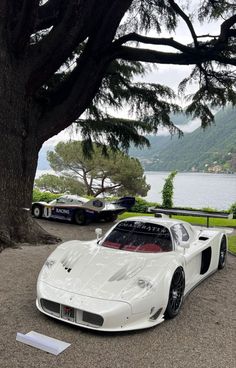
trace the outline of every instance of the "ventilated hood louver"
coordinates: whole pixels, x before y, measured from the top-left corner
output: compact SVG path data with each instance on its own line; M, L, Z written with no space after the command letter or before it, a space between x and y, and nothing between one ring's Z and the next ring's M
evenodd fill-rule
M131 283L139 278L146 281L147 272L149 276L148 281L157 277L163 267L163 260L172 255L164 254L157 254L154 261L152 253L144 256L143 253L118 251L97 245L96 242L88 244L76 244L70 249L64 248L57 264L50 273L47 278L47 284L58 289L62 289L68 292L85 296L93 295L94 297L109 300L120 300L124 301L123 295L123 291L126 287L127 283Z
M82 256L78 251L77 253L73 251L73 252L68 253L66 257L61 260L61 263L62 265L68 273L71 272L71 271L73 267L76 263Z
M126 264L111 277L108 281L112 282L113 281L127 280L133 277L137 274L142 270L144 266L144 262L139 262L139 264L131 265Z

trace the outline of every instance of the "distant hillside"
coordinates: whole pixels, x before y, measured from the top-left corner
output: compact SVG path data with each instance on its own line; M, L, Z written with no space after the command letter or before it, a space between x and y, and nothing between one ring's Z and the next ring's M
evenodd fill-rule
M130 155L139 158L143 165L146 171L167 171L171 170L188 171L236 171L235 165L236 153L236 109L228 108L218 112L215 117L215 123L210 127L204 130L200 128L191 133L185 133L184 137L180 139L176 137L170 138L171 137L155 136L149 137L151 145L151 149L145 149L141 150L133 149L130 150Z
M170 136L147 136L151 144L150 148L139 149L131 148L129 152L130 155L138 158L146 171L170 171L174 170L183 171L210 171L217 172L221 171L228 172L236 172L236 109L227 108L218 112L215 117L215 123L204 131L200 127L191 133L185 133L184 137L180 139L175 136L171 138ZM53 146L43 146L39 155L38 166L38 170L49 170L50 168L46 156L47 151L53 149ZM182 127L186 126L191 120L183 114L179 114L172 117L174 123Z

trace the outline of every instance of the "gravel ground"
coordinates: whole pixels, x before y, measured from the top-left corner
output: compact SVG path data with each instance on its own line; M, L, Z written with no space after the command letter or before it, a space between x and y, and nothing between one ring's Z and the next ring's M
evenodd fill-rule
M186 299L178 317L173 320L165 322L151 329L126 333L100 333L68 325L47 317L36 310L35 303L35 293L37 276L46 258L56 246L50 245L43 246L24 246L20 249L7 249L0 254L0 300L1 304L0 315L0 368L29 368L33 367L48 368L64 368L84 367L88 368L123 367L137 368L141 367L180 368L232 368L236 367L236 337L235 333L236 321L235 315L236 297L236 258L229 255L227 267L223 270L216 273L194 290ZM39 350L30 347L16 341L16 332L26 333L32 330L71 343L71 346L57 357ZM42 220L39 223L50 232L60 236L65 240L72 239L94 239L94 230L97 225L92 225L85 227ZM101 224L104 230L110 227L106 224Z

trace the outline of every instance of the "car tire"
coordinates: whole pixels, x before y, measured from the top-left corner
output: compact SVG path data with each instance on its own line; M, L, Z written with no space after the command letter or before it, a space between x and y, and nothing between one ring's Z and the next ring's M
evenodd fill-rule
M32 215L36 218L42 218L43 212L43 207L40 205L34 205L32 208Z
M169 291L169 295L167 307L165 312L164 315L166 319L171 319L177 316L180 310L183 300L184 291L185 287L185 278L184 271L182 267L178 267L175 271L172 278Z
M75 212L74 218L74 222L78 225L86 225L88 221L87 222L86 214L84 210L80 209Z
M227 254L227 242L226 237L224 234L221 240L219 255L218 269L223 269L225 267Z

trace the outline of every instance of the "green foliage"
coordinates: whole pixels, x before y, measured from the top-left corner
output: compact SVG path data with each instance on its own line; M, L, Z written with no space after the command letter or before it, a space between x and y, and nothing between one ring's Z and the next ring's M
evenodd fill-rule
M236 218L236 202L234 202L231 206L229 210L230 213L233 213L233 218Z
M206 18L209 19L216 19L220 17L221 16L225 18L226 17L234 14L234 8L233 1L222 1L204 0L201 7L199 9L199 20L202 22L206 20Z
M203 206L202 211L209 212L217 212L217 209L209 207L204 207Z
M181 111L180 107L172 102L175 97L175 93L169 87L154 83L142 83L133 81L134 77L140 76L144 76L146 70L140 62L129 62L121 60L113 60L109 66L98 92L93 101L86 111L86 118L77 120L77 126L83 138L84 152L91 152L93 148L92 141L102 144L105 151L107 147L104 144L104 132L106 135L106 144L114 149L120 148L124 150L128 149L132 142L136 147L149 146L149 143L143 134L156 133L159 127L166 127L172 133L176 133L181 135L181 131L175 126L170 116L177 112ZM115 118L103 111L103 106L108 106L117 111L127 107L130 113L137 117L135 120Z
M226 106L228 102L236 105L235 78L235 72L232 68L228 68L227 63L234 65L235 53L235 33L233 29L228 29L234 26L234 21L230 20L223 26L221 35L204 37L195 34L194 26L191 22L198 17L201 22L211 19L226 19L235 13L235 6L230 2L205 0L200 3L191 6L192 14L184 13L186 4L177 5L174 1L160 1L138 0L132 2L116 32L116 39L112 44L118 48L125 46L131 50L142 48L142 43L166 45L170 42L172 46L178 54L185 56L187 61L181 60L180 64L196 64L189 76L180 83L179 90L183 94L187 85L197 81L199 88L192 96L188 96L189 103L186 112L192 116L200 118L204 128L214 122L214 116L211 109L220 106ZM107 144L114 148L128 149L131 142L136 146L149 145L142 135L152 132L156 132L160 126L166 126L172 132L181 133L169 117L171 112L176 112L182 109L171 101L175 97L173 92L167 86L151 83L145 83L135 82L138 78L143 77L148 70L147 65L143 66L134 54L131 60L123 58L113 59L107 69L99 89L94 99L87 109L85 119L78 119L77 124L85 143L86 151L92 150L92 140L104 144L103 133L105 133ZM185 21L193 39L191 44L185 45L168 38L156 37L164 31L174 32L181 18ZM126 105L134 113L140 122L114 118L109 115L104 107L109 106L118 111ZM86 50L86 42L82 43L67 62L67 73L61 70L60 75L65 84L70 77L70 63L75 63L75 58L81 59ZM155 58L151 58L150 62L155 63L163 57L168 55L165 64L171 64L172 58L176 53L163 53ZM151 31L156 35L154 39L143 36ZM47 84L46 94L47 96L51 86ZM202 60L197 60L201 55L205 55ZM141 38L137 33L142 34ZM130 44L126 44L130 40Z
M70 176L58 176L50 174L44 174L39 177L39 178L35 180L35 185L40 189L48 191L54 193L63 193L68 192L71 194L80 195L84 195L85 193L85 188L83 184L74 177Z
M135 205L130 209L131 212L140 213L147 213L149 207L153 207L158 206L158 204L153 202L149 202L142 198L138 197L137 196Z
M39 189L34 188L33 191L33 196L32 201L35 202L43 201L44 202L49 202L61 196L61 194L56 194L49 192L44 191L40 191Z
M121 151L114 151L106 147L106 155L104 155L103 146L92 144L92 152L89 157L84 155L82 142L77 141L71 141L67 142L59 142L53 151L48 152L48 160L52 169L63 174L68 178L72 177L82 183L86 190L86 194L96 196L102 193L114 194L119 196L122 195L138 195L145 196L150 188L146 183L146 179L144 175L143 168L138 160L130 157Z
M174 171L169 174L169 176L165 179L165 183L163 187L162 194L162 207L165 208L172 208L173 206L173 193L174 189L173 182L175 175L176 177L177 171Z
M236 255L236 235L230 235L228 238L228 247L229 251Z
M110 58L110 63L104 70L100 86L92 102L87 103L85 114L83 119L76 115L74 119L84 141L84 152L88 153L93 150L92 140L104 146L104 133L106 137L106 144L115 149L120 148L127 150L131 143L139 147L149 145L147 139L142 135L156 132L160 126L165 126L173 133L181 134L180 130L172 123L171 114L180 111L180 107L173 103L175 96L173 91L166 86L155 83L142 83L138 82L151 68L141 63L143 55L151 63L178 64L174 58L180 56L179 64L194 65L191 74L180 83L179 90L183 93L187 85L197 81L199 87L195 94L188 96L189 105L186 111L193 117L200 117L203 128L209 125L215 120L210 107L224 106L229 102L236 105L235 78L235 71L226 65L235 64L235 41L234 22L229 17L236 12L233 2L205 0L191 5L191 14L185 13L186 5L182 1L178 6L174 1L146 0L135 0L130 4L121 18L121 22L117 19L117 28L115 32L115 39L105 40L110 32L109 22L104 43L97 45L97 49L106 49L108 53L117 50ZM55 106L65 102L80 73L80 68L90 51L90 43L94 39L94 26L90 31L86 29L85 33L89 41L75 42L75 46L65 60L62 59L60 67L48 80L43 82L37 97L43 105L42 111L53 110ZM229 20L223 23L221 35L204 37L195 33L193 22L198 18L202 22L208 19L225 19ZM180 19L184 21L192 36L193 42L186 45L160 34L167 31L174 33ZM148 57L149 52L143 48L143 43L166 46L171 45L176 52L164 51L154 57ZM107 113L107 105L118 112L125 106L129 108L130 112L135 114L134 120L114 118ZM37 43L52 32L55 27L49 27L31 36L31 43ZM109 7L105 4L98 5L88 0L87 5L95 13L96 5L105 16ZM135 53L129 59L123 55L119 57L119 50L127 48ZM62 14L58 9L59 5L55 4L53 14ZM138 49L143 49L142 57L135 54ZM101 22L98 18L95 29L100 29ZM101 61L103 53L98 53L97 60ZM151 31L155 37L144 37ZM71 28L70 37L75 37L74 32ZM114 17L112 8L109 14ZM72 6L71 2L67 2L68 7ZM60 24L60 19L55 23Z

